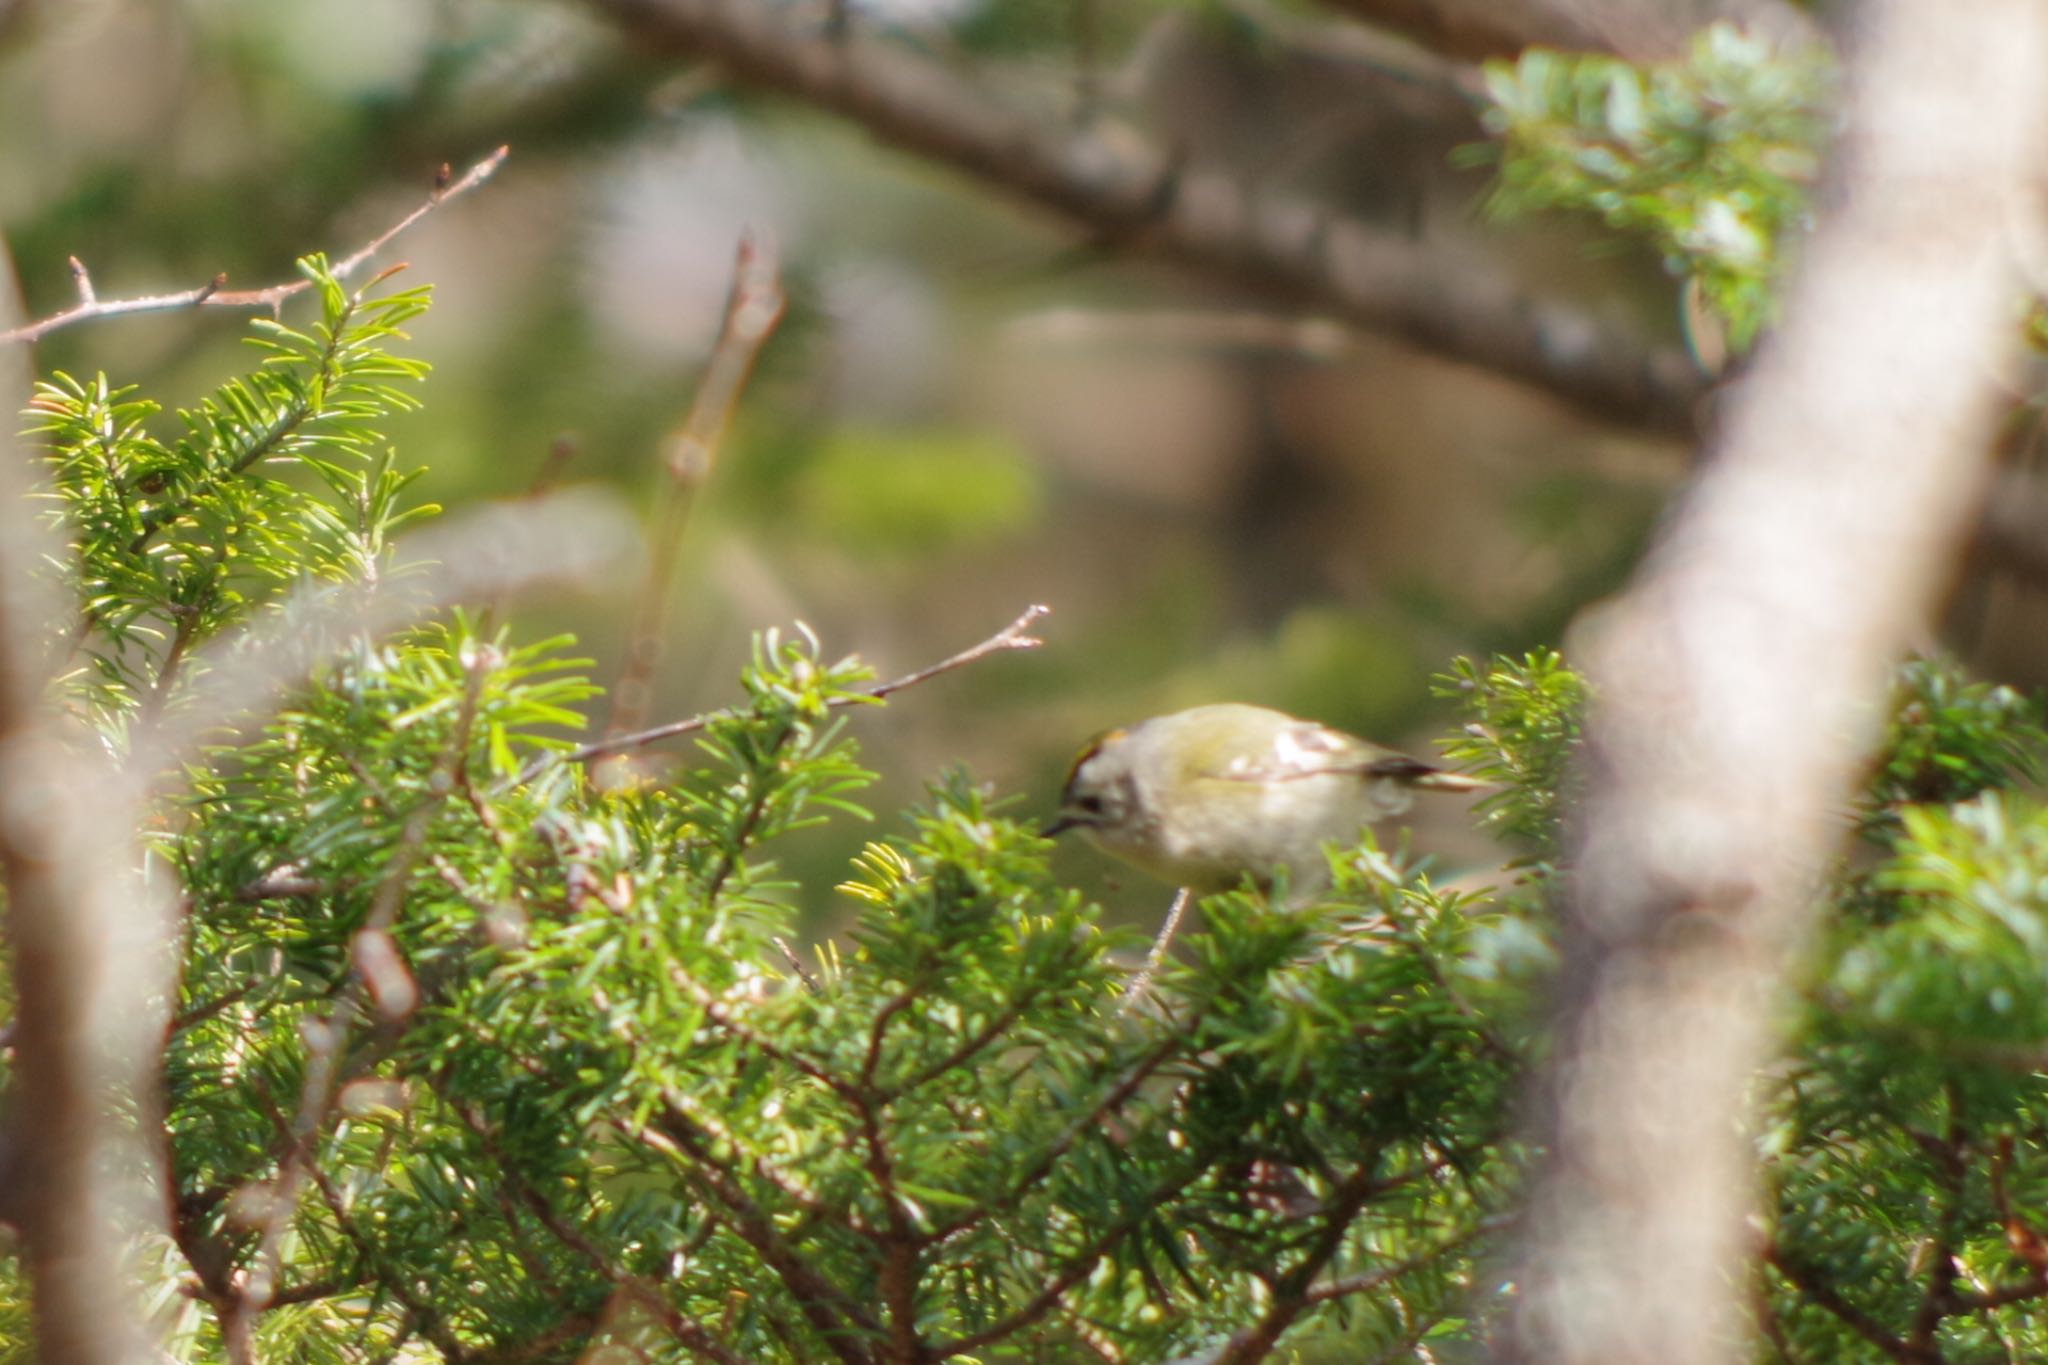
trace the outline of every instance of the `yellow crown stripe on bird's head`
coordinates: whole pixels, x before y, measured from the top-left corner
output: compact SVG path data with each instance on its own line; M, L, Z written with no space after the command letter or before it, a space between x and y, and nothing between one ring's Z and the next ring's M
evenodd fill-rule
M1127 737L1129 730L1125 727L1114 727L1100 732L1091 738L1070 765L1066 773L1063 789L1070 788L1081 767L1100 753L1105 746L1112 742Z

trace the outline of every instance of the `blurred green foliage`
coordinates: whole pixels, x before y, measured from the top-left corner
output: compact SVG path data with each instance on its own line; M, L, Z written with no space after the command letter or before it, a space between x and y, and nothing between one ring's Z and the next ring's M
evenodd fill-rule
M821 543L838 545L872 563L875 557L908 558L917 563L946 550L1018 533L1036 522L1043 502L1042 479L1018 449L988 432L901 431L843 428L827 436L806 467L795 496L802 533Z
M1746 349L1771 319L1786 246L1803 221L1827 128L1833 81L1832 62L1818 50L1789 55L1727 23L1703 29L1686 61L1641 66L1610 56L1531 49L1514 62L1489 64L1487 126L1500 142L1477 150L1500 163L1492 207L1505 216L1555 208L1591 213L1621 234L1643 238L1662 255L1669 271L1695 284L1708 307L1723 320L1733 349Z

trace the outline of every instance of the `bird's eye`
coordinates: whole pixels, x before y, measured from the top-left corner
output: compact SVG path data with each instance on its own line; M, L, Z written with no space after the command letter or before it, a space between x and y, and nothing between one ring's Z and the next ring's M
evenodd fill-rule
M1076 798L1075 805L1082 811L1089 814L1101 814L1104 809L1104 801L1100 795L1090 794Z

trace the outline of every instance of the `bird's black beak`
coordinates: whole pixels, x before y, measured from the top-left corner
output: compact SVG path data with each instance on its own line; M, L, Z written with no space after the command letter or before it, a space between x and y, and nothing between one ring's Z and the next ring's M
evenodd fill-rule
M1040 836L1044 838L1053 838L1066 831L1081 825L1082 821L1070 815L1062 813L1040 831Z

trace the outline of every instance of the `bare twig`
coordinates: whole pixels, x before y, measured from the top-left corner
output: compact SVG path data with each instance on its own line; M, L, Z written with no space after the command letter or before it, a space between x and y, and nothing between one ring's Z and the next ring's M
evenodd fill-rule
M814 996L822 994L822 989L814 974L809 971L793 947L783 935L771 935L771 941L808 993Z
M1034 604L1008 625L986 640L934 664L866 689L862 695L870 698L881 699L1002 651L1036 649L1044 642L1028 633L1031 626L1050 613L1051 607Z
M605 735L614 737L639 727L645 719L663 638L667 604L682 536L697 496L715 468L738 403L762 349L781 318L785 304L774 247L750 232L739 243L724 324L683 425L667 439L663 462L667 478L653 518L646 572L635 599L623 667L616 685Z
M938 663L832 701L830 705L836 709L882 698L1002 651L1041 648L1043 641L1027 633L1030 626L1050 612L1049 606L1033 605L1014 621L989 638ZM515 784L529 781L551 767L640 747L701 731L713 722L737 713L722 709L632 733L608 737L576 748L542 755L529 762L515 777Z
M1149 950L1144 964L1127 986L1115 1011L1121 1016L1143 997L1164 961L1193 896L1191 888L1181 887L1176 890L1164 923Z
M187 290L115 300L99 299L84 264L74 256L68 261L80 300L70 308L36 322L0 332L0 345L34 341L63 328L99 318L202 307L279 310L285 301L311 287L311 280L298 279L251 290L226 290L224 273L203 285ZM509 147L501 147L455 179L449 179L445 165L429 198L393 225L331 268L336 279L344 279L406 230L446 202L476 188L491 177L509 154Z

